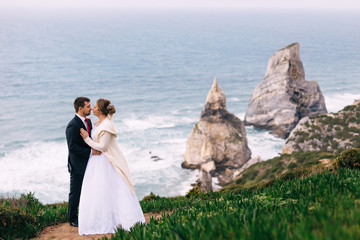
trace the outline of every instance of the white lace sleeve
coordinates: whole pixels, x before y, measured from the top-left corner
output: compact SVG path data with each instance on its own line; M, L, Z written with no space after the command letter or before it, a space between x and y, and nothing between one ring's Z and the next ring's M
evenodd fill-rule
M97 142L93 140L89 137L87 137L84 141L92 148L99 151L104 152L108 147L109 146L111 137L111 133L105 131L101 137L99 142Z

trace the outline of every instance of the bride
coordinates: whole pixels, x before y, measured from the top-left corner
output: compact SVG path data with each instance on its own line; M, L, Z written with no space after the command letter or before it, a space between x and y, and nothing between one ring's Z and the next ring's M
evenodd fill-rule
M116 110L109 100L103 99L98 99L93 109L94 115L100 119L96 122L90 138L86 130L81 129L81 135L86 143L92 148L103 153L100 155L91 155L85 173L80 197L79 212L79 235L114 233L119 227L127 231L138 222L145 223L144 216L134 189L132 177L125 158L116 142L117 131L113 122L112 117Z

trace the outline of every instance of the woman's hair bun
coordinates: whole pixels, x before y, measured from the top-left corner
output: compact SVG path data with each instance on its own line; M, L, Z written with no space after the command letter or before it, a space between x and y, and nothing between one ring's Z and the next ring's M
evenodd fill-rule
M115 106L111 104L111 102L109 100L105 99L98 99L97 101L97 105L102 114L107 115L105 116L110 115L110 116L113 115L116 111Z
M116 111L115 106L110 103L109 103L107 107L108 114L113 115Z

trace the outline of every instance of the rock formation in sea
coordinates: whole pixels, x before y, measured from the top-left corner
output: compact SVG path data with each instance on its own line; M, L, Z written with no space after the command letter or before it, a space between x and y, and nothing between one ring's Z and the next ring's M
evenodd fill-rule
M299 44L294 43L276 52L270 59L268 65L266 74L264 78L255 89L252 95L244 120L246 125L252 125L256 127L270 130L272 134L282 138L287 138L291 131L303 117L323 114L327 112L323 95L316 81L306 81L303 65L300 59Z
M219 181L220 185L232 180L234 171L240 168L251 158L251 152L248 147L245 129L243 122L233 114L229 113L226 108L226 97L216 78L215 79L206 99L206 104L202 110L199 122L195 124L188 138L186 145L186 151L184 155L184 161L182 165L185 168L200 169L199 179L202 183L201 190L210 190L212 182L211 178L217 176Z
M301 119L297 126L292 130L282 149L282 154L290 154L294 152L317 151L340 152L345 149L350 148L360 148L360 101L358 100L337 113L330 113Z

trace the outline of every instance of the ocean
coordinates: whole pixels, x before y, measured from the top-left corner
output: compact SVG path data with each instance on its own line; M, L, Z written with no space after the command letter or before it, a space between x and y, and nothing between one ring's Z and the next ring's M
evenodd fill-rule
M336 112L360 97L360 14L354 12L248 11L135 11L108 10L90 11L32 11L28 12L0 9L0 94L1 98L0 131L0 196L18 196L22 193L32 192L44 203L68 201L69 175L67 171L67 148L64 129L74 115L73 102L78 95L90 97L93 105L98 98L109 98L118 111L113 118L119 131L117 141L127 159L134 178L137 196L141 199L151 192L161 196L171 196L184 195L196 180L197 171L181 169L187 138L198 119L215 76L226 94L228 110L243 120L252 92L265 75L269 58L278 50L294 42L300 43L300 54L305 70L305 79L319 82L329 112ZM246 126L248 141L253 157L259 155L263 161L279 155L284 141L271 135L266 131Z

